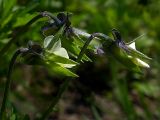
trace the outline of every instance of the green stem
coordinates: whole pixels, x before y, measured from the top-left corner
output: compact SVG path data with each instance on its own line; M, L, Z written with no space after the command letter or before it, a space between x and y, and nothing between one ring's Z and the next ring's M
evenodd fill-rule
M12 43L16 42L17 41L19 36L26 32L31 25L41 18L46 17L53 19L58 25L62 23L60 23L60 20L59 20L54 16L50 13L45 11L46 12L42 12L30 20L29 22L22 26L18 29L14 31L13 32L13 36L9 41L0 51L0 55L2 56L6 53L9 48L10 46L11 48Z
M100 115L99 114L95 105L91 105L91 109L94 116L95 120L102 120Z
M0 113L0 120L4 119L3 118L4 113L5 111L7 98L8 98L9 91L11 82L11 76L13 68L17 58L21 53L26 51L27 50L29 49L22 48L20 49L18 49L14 54L10 62L8 71L7 76L7 82L6 80L4 95L1 108Z
M47 117L53 110L58 102L61 98L64 92L68 89L70 81L71 81L70 79L66 79L62 85L61 86L56 97L52 100L52 102L48 108L44 113L42 116L42 117L39 118L39 120L45 120ZM76 62L80 62L82 58L85 53L86 50L89 45L89 44L93 39L95 37L102 37L107 40L110 40L110 38L104 34L100 33L93 33L87 40L81 50L76 61Z
M58 102L61 98L64 92L68 89L69 83L70 80L68 79L66 79L59 89L57 96L52 100L52 102L47 109L43 114L41 118L38 120L45 120L47 117L53 110Z
M106 40L110 40L111 41L113 40L106 35L102 33L92 33L94 34L90 34L92 35L88 38L80 52L78 58L77 57L77 62L80 62L83 56L84 55L87 48L92 40L96 37L101 37L105 39Z
M56 23L57 25L61 24L61 22L57 17L53 16L53 14L49 12L45 11L39 14L43 17L47 17L53 19Z

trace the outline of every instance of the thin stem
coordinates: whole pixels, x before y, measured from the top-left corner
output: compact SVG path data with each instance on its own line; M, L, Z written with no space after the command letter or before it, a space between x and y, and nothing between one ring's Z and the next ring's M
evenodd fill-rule
M57 17L53 16L53 14L49 12L45 11L40 14L44 17L47 17L53 19L56 23L58 25L62 24L61 23L61 22Z
M38 14L38 15L33 18L28 22L24 25L20 27L20 28L13 32L13 36L9 41L0 51L0 55L2 56L6 53L9 48L10 46L11 48L12 43L16 42L18 39L17 38L21 35L26 32L31 25L41 18L46 17L53 19L57 24L57 25L62 24L59 22L61 21L57 19L59 18L57 18L50 13L45 11L46 12L42 12Z
M10 62L8 71L7 76L7 81L6 81L4 94L2 104L0 112L0 120L4 119L3 118L4 113L6 108L6 104L9 92L11 81L11 76L14 65L18 56L23 52L27 51L29 49L21 48L17 50L14 54Z
M69 83L70 80L68 79L66 79L59 89L57 96L53 99L51 104L49 105L48 109L44 112L42 116L39 120L45 120L47 117L53 110L58 102L61 98L64 92L68 89Z
M106 35L102 33L92 33L94 34L90 34L92 35L88 38L80 52L78 58L77 57L77 62L80 62L83 56L84 55L87 48L92 40L96 37L101 37L105 39L105 40L109 40L112 41L112 39Z
M48 108L44 113L42 116L42 117L39 118L39 120L45 120L47 117L53 110L57 104L58 102L61 98L65 91L68 89L69 85L69 84L71 80L67 78L61 86L56 97L52 100L52 102ZM78 56L76 62L80 62L83 56L84 55L87 48L89 44L93 39L95 37L102 37L107 40L109 40L111 39L107 36L101 33L93 33L88 39L85 43Z

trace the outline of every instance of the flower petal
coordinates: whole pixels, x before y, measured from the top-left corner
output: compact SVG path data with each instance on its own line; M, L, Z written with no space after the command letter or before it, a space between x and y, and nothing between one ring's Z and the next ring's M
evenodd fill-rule
M127 46L131 47L131 48L136 50L135 43L135 42L132 43Z
M143 67L150 68L149 64L148 64L140 59L139 58L135 58L129 55L128 57L131 58L131 59L133 62L134 63L138 66Z
M145 67L150 68L149 64L148 64L145 62L137 58L137 60L138 64L142 67Z

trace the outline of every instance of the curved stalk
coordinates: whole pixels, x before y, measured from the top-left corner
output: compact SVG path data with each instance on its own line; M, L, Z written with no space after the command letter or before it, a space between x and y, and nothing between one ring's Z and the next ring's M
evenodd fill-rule
M56 23L57 25L61 24L61 22L57 17L53 16L53 14L49 12L45 11L40 13L42 17L47 17L53 19Z
M61 24L60 20L54 16L50 13L45 11L46 12L42 12L38 14L38 15L33 18L28 22L24 25L22 26L18 29L14 31L13 32L13 36L9 41L0 51L0 55L3 56L9 48L10 46L11 48L12 43L15 42L16 42L17 38L28 30L29 27L38 20L44 17L47 17L53 19L57 24L57 25Z
M80 62L87 48L92 40L96 37L101 37L105 39L106 40L112 41L112 39L106 35L102 33L95 33L91 34L91 35L87 40L81 50L77 59L77 62Z
M6 81L4 94L2 104L0 112L0 120L3 120L4 113L6 108L6 104L8 97L10 87L11 81L11 76L13 68L17 58L20 54L25 52L29 50L26 48L21 48L17 50L14 54L10 62L8 71L7 76L7 81Z
M68 89L70 81L71 81L71 77L70 80L68 77L61 86L56 97L52 100L52 102L48 108L42 115L39 119L40 120L45 120L49 114L53 111L58 102L61 98L65 91ZM89 44L93 39L95 37L101 37L105 39L106 40L111 40L111 38L110 38L104 34L100 33L93 33L87 40L81 50L77 58L76 62L80 62L82 58L85 53L86 50L89 45Z

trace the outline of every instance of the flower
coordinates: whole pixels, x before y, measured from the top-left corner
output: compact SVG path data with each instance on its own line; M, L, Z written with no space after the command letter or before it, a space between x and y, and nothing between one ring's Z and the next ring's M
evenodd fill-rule
M142 53L137 50L136 49L135 44L135 40L134 40L129 43L125 43L120 34L118 30L114 29L113 28L112 32L114 39L109 45L108 47L106 42L106 44L103 44L104 51L111 54L111 55L124 65L128 68L129 68L135 71L139 71L139 67L143 67L148 68L150 67L148 63L146 62L149 60L150 60L152 59L148 57Z
M148 63L144 61L141 57L144 57L147 61L147 59L150 60L152 59L148 57L142 53L136 50L135 43L136 42L132 42L132 43L127 45L128 49L137 54L139 54L139 57L134 55L135 54L129 55L128 54L129 59L130 57L131 59L137 66L149 68L150 67Z

